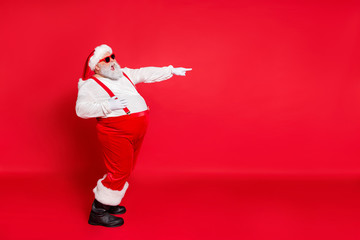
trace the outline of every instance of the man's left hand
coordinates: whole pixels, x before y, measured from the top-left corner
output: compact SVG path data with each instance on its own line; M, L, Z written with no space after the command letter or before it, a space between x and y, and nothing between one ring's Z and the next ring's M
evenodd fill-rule
M192 69L193 68L189 68L177 67L179 68L174 68L172 69L172 73L179 76L185 76L185 75L187 71L191 71Z

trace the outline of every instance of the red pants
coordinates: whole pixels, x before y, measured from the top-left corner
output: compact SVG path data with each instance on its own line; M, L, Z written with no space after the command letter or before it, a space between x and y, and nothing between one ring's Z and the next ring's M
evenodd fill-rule
M135 165L148 125L149 110L146 111L118 117L99 118L96 126L103 153L105 163L107 170L106 176L98 181L98 186L94 189L95 197L99 201L105 204L112 205L116 205L120 203L121 199L124 195L128 185L127 180Z

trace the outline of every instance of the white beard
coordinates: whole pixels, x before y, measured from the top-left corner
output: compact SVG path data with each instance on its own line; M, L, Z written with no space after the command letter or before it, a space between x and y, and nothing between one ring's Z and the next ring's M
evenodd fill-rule
M107 64L100 68L99 73L101 75L107 78L114 80L116 80L123 76L120 66L118 63L113 63L111 64ZM113 66L114 70L111 70Z

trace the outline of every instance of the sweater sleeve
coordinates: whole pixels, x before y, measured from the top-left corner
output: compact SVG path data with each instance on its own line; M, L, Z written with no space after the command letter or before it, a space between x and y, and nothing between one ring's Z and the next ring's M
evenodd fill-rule
M145 83L150 83L163 81L168 79L172 77L173 76L172 72L173 66L171 65L167 67L145 67L138 69L136 69L124 68L124 72L129 75L129 78L136 84L144 82Z
M76 103L76 113L78 117L86 119L91 118L99 117L103 117L107 115L112 112L112 111L109 104L107 100L104 100L100 101L95 99L94 95L86 85L85 86L79 87L78 95Z

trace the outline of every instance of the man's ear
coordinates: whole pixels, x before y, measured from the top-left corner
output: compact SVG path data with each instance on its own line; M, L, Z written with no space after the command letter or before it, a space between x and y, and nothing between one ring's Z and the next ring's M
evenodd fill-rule
M94 71L96 73L98 73L100 69L98 65L96 65Z

